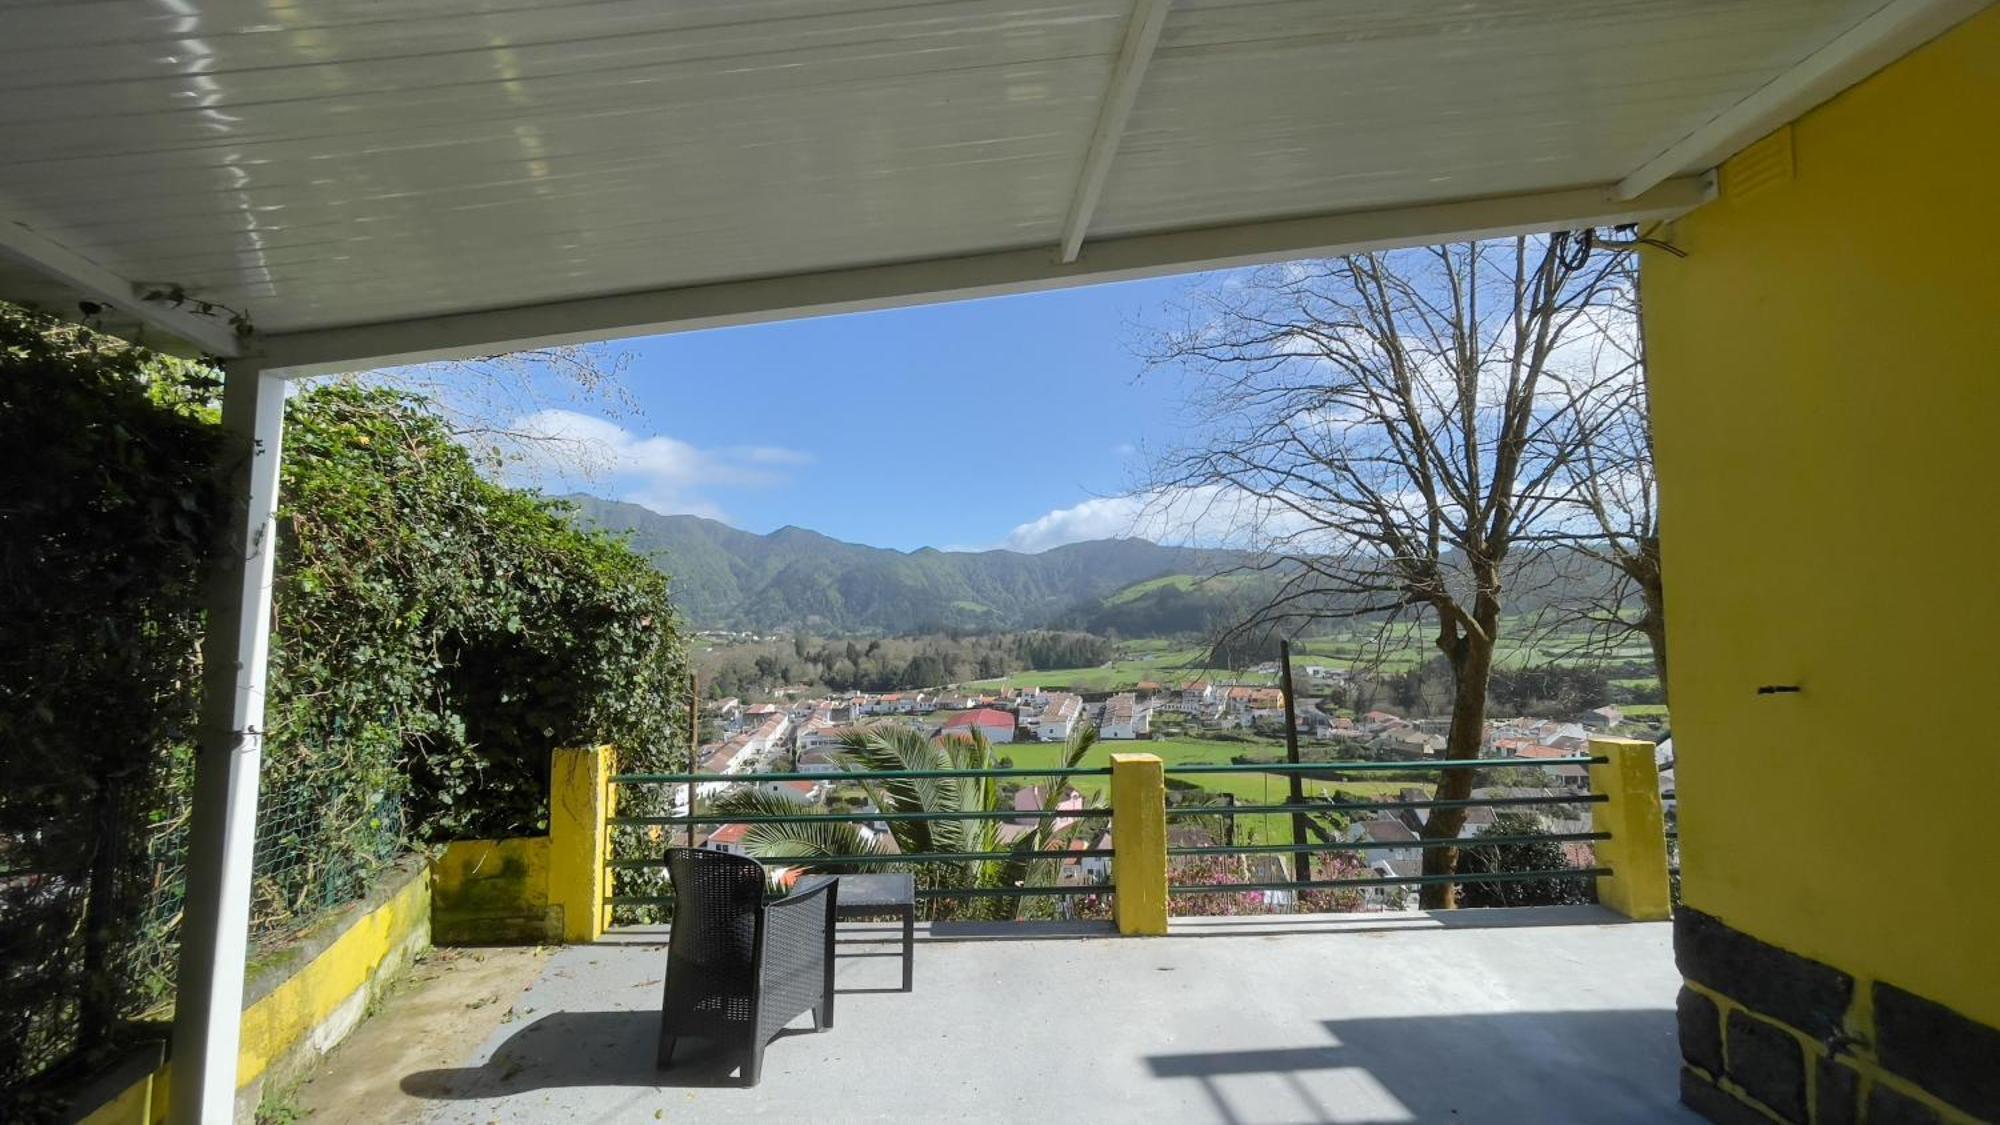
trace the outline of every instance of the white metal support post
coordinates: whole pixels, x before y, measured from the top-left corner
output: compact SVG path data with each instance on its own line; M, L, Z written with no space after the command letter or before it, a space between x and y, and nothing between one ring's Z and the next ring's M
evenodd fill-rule
M222 415L234 497L243 505L228 520L226 540L212 560L203 651L204 684L187 867L187 891L181 934L171 1061L171 1120L177 1125L215 1125L233 1120L269 650L277 498L285 390L285 380L261 370L255 361L240 361L226 367Z

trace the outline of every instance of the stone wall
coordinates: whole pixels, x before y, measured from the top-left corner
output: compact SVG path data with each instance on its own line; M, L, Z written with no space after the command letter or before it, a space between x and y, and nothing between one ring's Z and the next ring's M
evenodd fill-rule
M1772 1120L1807 1125L1912 1125L2000 1120L2000 1031L1882 980L1859 980L1843 971L1752 938L1699 911L1683 906L1675 914L1675 957L1686 984L1679 996L1679 1037L1683 1055L1682 1098L1692 1108L1722 1125L1768 1125Z

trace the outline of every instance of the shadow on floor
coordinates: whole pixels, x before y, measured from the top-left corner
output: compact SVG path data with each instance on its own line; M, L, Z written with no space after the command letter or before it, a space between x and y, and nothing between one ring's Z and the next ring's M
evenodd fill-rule
M532 1021L506 1040L483 1065L422 1071L405 1076L400 1086L407 1095L440 1100L475 1100L555 1087L594 1086L693 1088L740 1086L741 1055L714 1042L686 1036L678 1044L672 1068L660 1070L656 1065L660 1015L657 1009L637 1011L557 1012ZM846 947L879 943L839 940L836 961L901 956L900 950L863 953ZM840 987L837 977L835 995L904 994L900 987ZM782 1052L783 1039L815 1033L810 1026L781 1030L766 1049Z
M556 1012L532 1021L500 1045L486 1063L476 1066L419 1071L403 1077L401 1087L407 1095L437 1100L477 1100L559 1087L630 1087L669 1088L742 1086L737 1073L742 1056L713 1042L683 1037L670 1070L656 1068L659 1027L658 1011ZM780 1031L767 1050L782 1055L785 1038L816 1033L808 1027Z
M1679 1062L1673 1011L1639 1010L1532 1012L1324 1021L1331 1043L1311 1046L1149 1056L1144 1060L1155 1079L1197 1081L1219 1121L1232 1125L1277 1120L1339 1123L1478 1122L1487 1125L1538 1125L1700 1121L1675 1103L1674 1082Z

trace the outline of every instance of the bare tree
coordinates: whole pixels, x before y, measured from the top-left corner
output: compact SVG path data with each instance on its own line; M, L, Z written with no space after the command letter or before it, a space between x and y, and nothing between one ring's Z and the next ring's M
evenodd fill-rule
M1474 759L1482 749L1488 686L1511 579L1535 550L1538 531L1576 517L1571 483L1610 412L1595 407L1600 396L1616 395L1632 373L1596 370L1579 344L1615 296L1624 247L1579 232L1378 253L1270 267L1230 277L1200 293L1185 323L1158 335L1148 359L1190 378L1192 439L1155 459L1146 488L1156 505L1204 537L1227 536L1254 548L1258 567L1278 577L1277 591L1245 627L1295 631L1309 622L1360 618L1395 625L1413 618L1429 630L1453 677L1447 756ZM1466 819L1463 809L1435 809L1423 832L1430 839L1457 838ZM1439 798L1468 798L1474 771L1464 767L1441 774ZM1424 873L1447 876L1457 869L1456 847L1426 848ZM1456 888L1443 881L1423 888L1426 907L1453 906Z
M606 467L599 442L538 423L544 411L569 406L589 406L602 415L627 416L639 414L638 404L622 380L632 355L601 344L555 345L511 353L343 375L331 378L416 392L428 398L455 436L489 472L512 466L533 475L538 471L580 471L587 477Z
M1665 700L1668 678L1664 588L1661 577L1659 516L1643 337L1639 329L1637 260L1624 255L1606 279L1605 302L1589 311L1587 380L1577 381L1561 369L1551 375L1592 437L1567 465L1556 495L1570 511L1530 537L1561 550L1552 569L1572 597L1554 602L1536 624L1558 635L1581 636L1586 650L1611 649L1635 633L1646 639Z

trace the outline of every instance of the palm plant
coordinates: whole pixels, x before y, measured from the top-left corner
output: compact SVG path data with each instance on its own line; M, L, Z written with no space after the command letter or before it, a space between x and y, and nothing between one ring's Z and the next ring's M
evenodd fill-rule
M1009 846L1001 845L997 819L944 816L940 819L890 820L888 826L898 852L905 854L1011 854L1006 857L914 865L920 887L945 890L1002 889L1052 879L1058 861L1032 858L1030 853L1066 846L1082 824L1081 819L1058 831L1054 818L1038 819L1033 830ZM754 823L745 832L744 847L759 860L789 860L811 870L813 857L881 854L881 863L827 866L834 874L884 870L896 864L894 856L853 823L816 818L795 798L742 788L724 795L713 806L718 815L798 817L782 823ZM851 728L842 735L838 756L843 766L856 772L992 769L998 757L983 734L934 740L920 730L898 724L874 724ZM924 777L859 781L876 808L886 813L990 813L1002 809L1000 779L985 777ZM1022 899L1011 896L981 896L945 909L960 916L1017 916ZM1074 767L1098 740L1095 728L1083 724L1067 740L1060 758L1063 768ZM1052 801L1063 779L1054 776L1043 783Z

